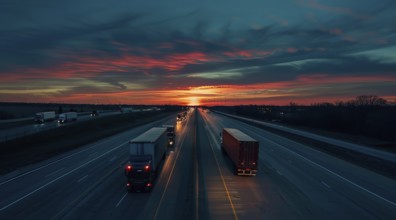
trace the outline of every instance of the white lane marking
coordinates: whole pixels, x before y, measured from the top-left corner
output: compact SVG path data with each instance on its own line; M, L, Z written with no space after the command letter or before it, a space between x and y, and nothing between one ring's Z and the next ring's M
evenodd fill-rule
M92 159L85 163L64 174L49 182L36 189L29 193L14 201L7 205L0 208L0 211L2 211L15 204L28 197L38 191L44 188L58 180L66 176L83 167L102 157L107 154L125 145L128 142L124 142L118 146L104 153L97 157Z
M121 203L128 193L127 191L124 195L119 201L116 205L117 208Z
M77 182L79 183L84 180L84 179L88 177L88 175L83 176L85 177L80 178Z
M113 162L116 158L117 160L117 156L112 157L109 161L109 162Z
M107 142L111 140L112 139L110 139L94 145L88 148L74 153L68 156L62 158L58 160L54 161L42 166L27 172L19 175L7 180L0 183L0 185L2 185L14 180L22 177L34 172L42 169L53 164L57 163L61 161L69 158L80 153L90 150L92 148L96 147L96 146Z
M48 177L61 171L65 169L66 168L63 168L59 169L45 176L46 177Z
M323 181L320 182L328 188L332 188L330 186Z
M396 206L396 203L381 196L363 187L344 177L338 174L311 160L287 148L268 139L268 141L283 148L291 153L296 155L297 156L318 167L328 172L345 181L362 190L376 197L393 205Z
M90 157L98 154L98 152L94 152L90 154L87 156Z

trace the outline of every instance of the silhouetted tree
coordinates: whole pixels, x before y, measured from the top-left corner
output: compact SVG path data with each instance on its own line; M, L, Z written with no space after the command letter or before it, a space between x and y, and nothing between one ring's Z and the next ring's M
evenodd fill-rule
M384 105L386 104L386 100L375 95L363 95L356 97L356 99L354 101L355 105L358 106L379 106Z

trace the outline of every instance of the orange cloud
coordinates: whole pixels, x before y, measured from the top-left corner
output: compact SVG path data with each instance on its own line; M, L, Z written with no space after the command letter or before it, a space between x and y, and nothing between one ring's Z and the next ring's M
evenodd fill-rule
M62 63L58 66L44 68L40 69L36 68L30 68L18 70L19 74L8 74L0 80L3 82L9 82L27 78L36 79L46 79L51 78L60 79L58 78L66 79L74 77L90 77L94 76L98 73L107 72L126 72L130 69L136 69L147 70L155 68L161 68L170 71L176 71L181 69L186 65L206 62L214 58L200 52L189 52L191 53L178 54L174 54L161 58L154 58L146 56L126 55L119 57L106 57L102 58L85 56L86 57L76 57L75 61Z
M329 87L337 90L338 87L347 87L351 85L360 86L367 84L387 82L396 82L396 76L350 76L346 77L340 76L334 76L326 74L319 74L315 75L304 75L299 77L293 81L288 81L252 84L248 85L227 85L191 88L190 93L196 97L200 97L200 102L204 105L227 105L250 104L270 104L283 105L287 104L291 101L296 101L302 104L309 104L326 101L330 102L338 100L341 97L321 97L321 90ZM355 96L349 97L345 96L341 98L352 98Z
M368 85L382 85L385 83L396 83L396 76L336 76L323 73L313 75L302 75L291 81L272 82L243 85L231 85L227 84L223 85L190 87L183 87L181 85L176 89L150 89L130 90L107 92L93 92L65 91L68 95L57 94L53 95L44 93L38 93L33 95L8 93L4 96L0 95L1 100L7 100L11 97L28 101L28 97L38 99L42 102L88 103L107 104L147 104L170 105L229 105L252 104L263 104L286 105L292 101L301 104L311 104L317 102L333 102L339 100L344 100L354 98L354 94L348 94L348 89L352 86L354 90L365 87ZM390 101L395 101L395 96L383 96ZM342 94L336 91L341 90ZM330 95L326 93L330 91Z

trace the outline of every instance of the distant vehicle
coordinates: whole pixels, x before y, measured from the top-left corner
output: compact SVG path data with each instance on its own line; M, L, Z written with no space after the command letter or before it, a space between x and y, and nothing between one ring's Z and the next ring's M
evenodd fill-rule
M178 121L182 121L182 117L181 113L178 113L176 119Z
M129 160L125 167L124 173L127 178L126 186L128 191L150 191L153 186L153 182L155 178L155 174L161 161L161 160L165 158L166 148L168 143L167 130L166 128L158 127L154 127L130 141L129 144Z
M78 116L77 117L77 112L69 112L65 113L59 114L58 122L61 123L66 123L72 121L76 121Z
M251 175L255 176L257 172L258 164L259 142L237 129L231 128L224 128L221 134L221 149L223 153L228 155L234 165L234 170L236 175Z
M43 123L47 121L51 121L55 120L55 112L53 111L49 111L51 112L40 112L35 114L35 121L38 123Z
M91 114L92 117L99 116L99 112L97 110L93 110Z
M188 112L183 111L185 112L182 112L178 113L176 119L177 121L181 121L185 119L186 119L187 113Z
M168 147L173 147L175 143L175 126L173 125L162 125L167 129L168 143Z
M124 107L119 110L123 113L129 113L133 112L133 108L129 107Z

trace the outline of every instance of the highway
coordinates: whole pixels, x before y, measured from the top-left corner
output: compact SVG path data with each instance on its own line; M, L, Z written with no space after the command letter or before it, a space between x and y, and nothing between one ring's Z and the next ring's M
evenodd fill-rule
M285 138L223 115L196 110L189 113L185 120L177 124L173 116L138 127L84 146L78 149L0 177L0 219L250 219L394 219L396 215L396 181ZM123 168L128 156L127 142L152 127L176 123L176 144L174 148L169 148L152 191L147 193L127 193ZM234 176L230 160L220 152L219 132L225 127L237 128L260 142L259 171L256 177Z

